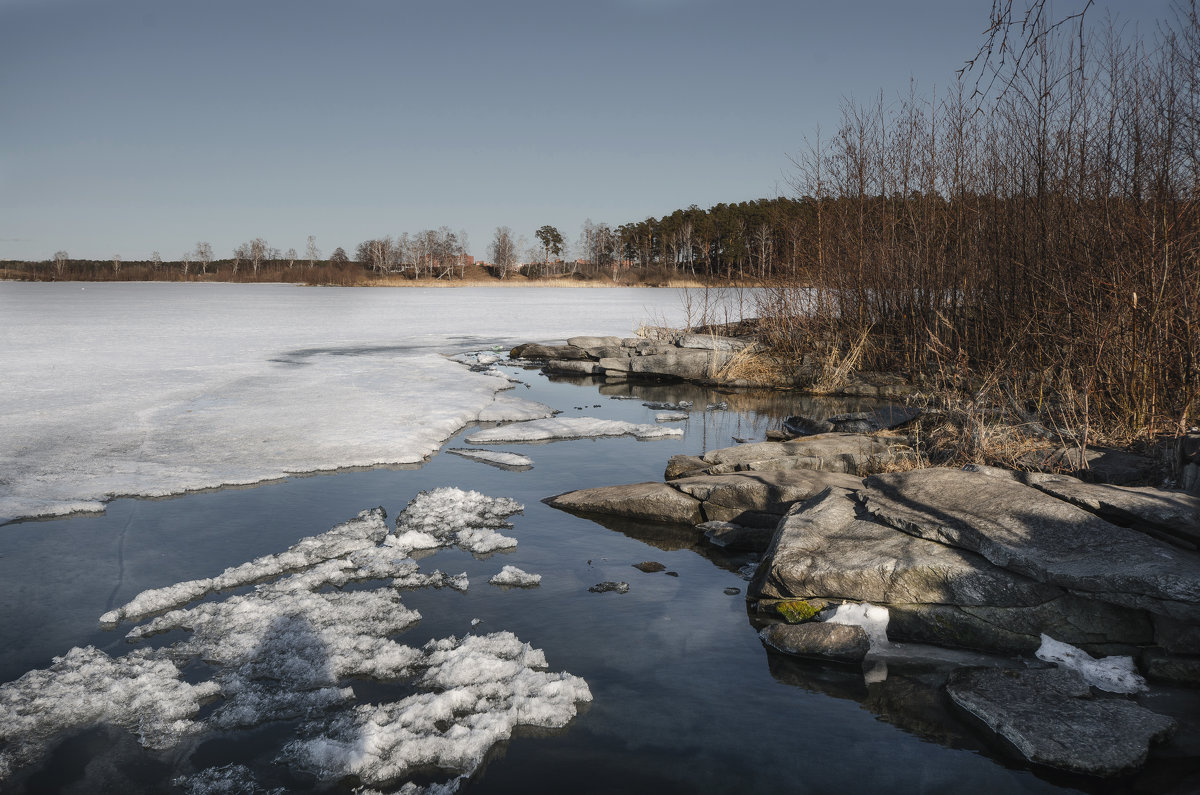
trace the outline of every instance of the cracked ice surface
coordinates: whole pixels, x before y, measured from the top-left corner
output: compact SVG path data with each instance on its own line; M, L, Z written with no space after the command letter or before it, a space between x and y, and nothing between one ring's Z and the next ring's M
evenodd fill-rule
M530 442L582 438L631 435L641 439L683 436L684 431L678 428L583 417L559 417L515 423L474 432L465 439L469 443Z
M33 283L0 282L0 338L4 338L3 387L0 391L0 523L18 518L101 510L114 495L161 496L216 486L253 483L298 473L349 467L420 462L455 432L471 422L523 420L547 416L548 408L496 393L513 385L500 374L473 371L442 354L462 346L464 328L477 338L515 342L562 339L581 331L621 335L648 314L678 315L676 291L559 289L551 302L539 290L305 288L286 285Z
M510 736L514 726L562 727L576 714L576 704L592 700L586 682L568 673L547 673L545 654L507 632L435 639L416 649L393 639L422 618L400 600L403 588L469 588L466 574L424 573L409 554L415 550L457 545L476 553L515 547L516 541L498 533L523 506L512 500L449 487L419 493L398 517L395 533L387 533L383 509L369 510L323 534L303 539L279 555L264 556L210 578L144 592L114 613L128 619L171 608L129 630L126 638L135 642L163 632L183 631L186 637L160 649L138 649L115 659L91 647L73 649L50 666L0 687L0 784L18 768L40 759L63 732L103 722L127 728L148 748L169 749L186 738L255 727L269 721L300 720L299 739L287 745L278 759L335 779L352 773L368 784L394 784L414 768L445 767L461 775L428 788L429 792L451 792L475 770L493 744ZM176 782L191 792L216 792L226 785L260 789L247 768L235 765L202 771ZM350 676L409 684L404 697L389 703L358 705ZM212 680L190 685L182 680L180 669L198 659L212 669ZM256 583L250 591L180 607L225 589ZM206 719L196 720L202 702L220 699ZM507 566L502 573L529 582L538 577ZM375 587L329 590L354 581L376 581Z

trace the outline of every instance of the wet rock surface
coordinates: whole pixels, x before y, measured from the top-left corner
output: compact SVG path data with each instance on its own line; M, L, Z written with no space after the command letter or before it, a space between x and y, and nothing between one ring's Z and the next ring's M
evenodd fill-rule
M871 647L868 636L863 627L814 621L800 624L775 624L767 627L759 634L765 644L777 650L788 654L846 663L861 663Z
M1074 672L1057 669L1019 671L976 668L957 671L950 676L946 689L953 701L1013 745L1030 761L1074 772L1097 776L1113 776L1135 768L1145 762L1151 744L1168 736L1176 722L1122 698L1094 697L1091 688Z

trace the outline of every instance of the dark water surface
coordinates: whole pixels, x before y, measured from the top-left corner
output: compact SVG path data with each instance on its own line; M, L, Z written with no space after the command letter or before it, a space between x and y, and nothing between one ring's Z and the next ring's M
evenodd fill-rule
M804 401L796 396L727 394L692 386L616 387L548 380L535 372L506 368L532 385L518 393L575 415L652 423L654 411L613 394L634 394L644 400L695 402L684 438L642 442L624 438L486 447L531 455L534 469L512 472L440 452L420 468L349 471L158 500L117 499L103 515L18 523L0 529L0 681L10 681L76 646L92 644L117 657L130 649L122 633L99 630L97 616L145 589L216 574L226 567L277 551L380 504L393 519L420 490L449 485L521 501L526 511L513 518L517 549L481 559L454 548L422 560L422 569L469 573L469 592L428 589L404 593L404 604L421 612L422 621L397 639L414 647L431 638L465 634L476 617L479 633L507 630L546 653L550 671L566 671L586 679L595 699L562 731L521 730L495 750L464 792L561 792L1018 793L1094 788L1079 779L1048 779L1033 773L951 714L930 670L895 671L867 685L860 670L802 663L765 651L747 617L740 568L749 561L704 548L691 530L628 522L608 526L550 509L539 500L574 488L660 479L668 457L761 438L787 414L805 411L825 415L870 405ZM169 792L171 777L216 765L245 763L264 787L322 791L314 782L271 763L298 724L281 722L227 735L214 735L169 752L147 752L125 731L100 726L65 737L43 764L0 784L3 792ZM506 563L544 576L538 589L499 589L486 580ZM399 687L352 680L359 701L395 699ZM587 592L590 586L609 579L630 583L627 594ZM679 576L641 573L633 563L659 561ZM1115 786L1154 792L1153 778ZM704 412L705 405L723 400L730 409ZM356 782L340 782L332 791L349 791Z

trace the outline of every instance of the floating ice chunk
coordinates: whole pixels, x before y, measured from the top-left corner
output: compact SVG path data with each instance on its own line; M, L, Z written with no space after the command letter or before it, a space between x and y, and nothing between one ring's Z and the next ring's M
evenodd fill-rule
M448 575L438 570L428 574L414 572L393 580L392 585L397 588L424 588L428 587L437 588L447 587L465 593L469 587L469 580L467 574L463 572L457 575Z
M688 412L660 412L655 415L655 421L660 423L663 422L669 422L684 421L690 418Z
M190 776L177 778L172 783L179 787L188 795L285 795L286 790L282 788L267 790L259 785L249 768L238 763L223 766L208 768Z
M498 550L517 547L516 540L495 532L495 528L512 526L505 518L524 510L523 506L510 498L492 498L475 491L466 491L452 487L444 487L419 493L397 518L396 535L400 539L414 532L437 539L442 546L458 545L476 554L484 554Z
M593 698L584 680L566 673L552 674L533 669L545 667L545 656L508 632L431 641L424 648L428 667L419 683L435 691L418 693L395 703L359 706L323 724L324 733L287 744L281 756L325 778L335 779L354 774L371 786L400 779L416 768L434 766L469 774L479 766L488 750L496 743L510 738L514 726L561 727L576 715L577 705Z
M710 403L706 405L706 411L716 411L718 410L723 411L728 409L728 403L725 401L714 403Z
M265 556L226 570L215 577L183 582L167 587L143 591L127 604L101 615L101 625L114 625L123 620L139 621L148 616L187 604L215 591L233 588L275 577L287 572L307 568L321 562L360 550L372 548L387 535L386 513L381 507L361 512L355 518L319 535L305 538L282 553Z
M498 395L489 405L480 410L476 418L480 422L500 422L533 420L552 417L556 414L554 409L542 403L508 396ZM509 380L509 389L513 384Z
M533 466L533 460L526 456L518 454L494 451L453 448L446 451L446 452L504 468L528 468Z
M1147 691L1146 681L1135 671L1133 658L1128 656L1110 656L1099 659L1094 658L1082 650L1042 634L1040 647L1035 653L1037 658L1078 672L1088 684L1109 692L1129 694Z
M866 632L869 639L872 650L887 648L890 644L887 637L886 632L890 617L887 608L873 605L868 603L849 603L838 606L831 617L824 619L830 623L861 626Z
M31 671L14 681L0 686L0 782L10 771L43 755L49 742L61 732L102 722L126 728L137 735L144 746L154 749L168 748L199 729L193 719L203 702L217 695L219 686L211 682L192 685L181 680L178 667L157 650L139 650L115 659L91 646L83 648L76 647L54 660L50 668Z
M566 439L632 435L640 439L644 439L683 435L683 429L646 424L639 424L616 420L607 420L584 417L571 418L557 417L512 424L478 431L468 436L465 440L471 444L506 442L530 442Z
M642 405L653 410L683 411L691 408L693 404L691 401L667 402L646 401Z
M517 567L509 565L505 565L502 570L491 578L489 582L495 585L519 587L525 588L534 587L540 584L543 575L528 573Z

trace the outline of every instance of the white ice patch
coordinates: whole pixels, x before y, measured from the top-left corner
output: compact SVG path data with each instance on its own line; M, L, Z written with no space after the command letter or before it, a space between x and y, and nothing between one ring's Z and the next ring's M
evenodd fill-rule
M1129 694L1147 691L1146 681L1136 672L1133 658L1128 656L1111 656L1095 659L1082 650L1042 634L1040 647L1035 654L1037 658L1078 672L1088 684L1109 692Z
M409 555L414 549L458 545L476 553L517 545L495 531L523 507L515 501L452 488L419 493L397 519L398 534L387 536L382 508L366 512L326 533L301 540L285 552L228 569L222 575L140 594L119 615L214 595L223 588L257 583L250 591L166 611L128 631L131 642L169 631L186 635L160 650L137 650L114 660L94 648L74 649L46 670L31 672L0 689L0 783L18 768L41 758L64 731L101 722L129 728L148 748L165 749L208 731L235 732L271 721L300 720L303 740L290 744L281 758L330 776L354 774L369 784L390 784L411 768L447 767L462 776L421 790L409 786L401 791L452 792L473 772L493 744L509 737L515 725L562 727L591 695L584 681L567 673L545 674L545 655L509 633L433 640L418 650L392 638L420 621L420 614L401 603L401 588L469 588L467 574L424 573ZM176 782L190 792L222 792L241 785L260 790L247 768L233 766L210 769ZM418 692L393 703L356 706L354 689L344 684L349 677L407 683ZM213 668L212 680L191 686L180 679L180 668L198 659ZM510 584L535 585L541 578L507 566L498 577ZM201 702L221 698L207 719L195 721ZM374 587L330 591L347 583L380 580Z
M381 507L362 512L354 519L317 536L306 537L283 553L265 556L226 570L215 577L183 582L167 587L143 591L127 604L102 615L100 620L103 625L114 625L123 620L139 621L153 614L184 605L215 591L229 589L275 577L286 572L308 568L320 562L343 556L356 551L373 549L387 535L386 514Z
M492 745L509 738L516 724L553 728L565 725L576 713L576 703L590 702L592 695L584 680L566 673L552 674L533 669L545 668L544 654L506 632L430 641L424 648L426 670L418 683L432 689L390 704L360 706L329 721L322 735L291 742L281 756L324 778L334 780L353 774L372 786L405 777L415 768L431 766L466 772L476 769Z
M181 681L178 667L159 652L141 649L115 659L91 646L75 648L55 659L48 669L30 671L14 681L0 686L0 783L18 767L41 757L57 734L77 726L105 723L123 727L138 735L143 745L155 749L169 748L199 730L193 719L203 702L216 696L220 689L215 681L191 685Z
M887 608L873 605L868 603L846 603L838 606L830 617L824 620L830 623L859 626L863 628L867 634L872 650L885 649L890 645L886 632L890 617Z
M688 412L660 412L655 414L655 421L660 423L665 422L671 422L684 421L690 418Z
M510 498L491 498L474 491L466 491L452 487L442 487L431 491L419 493L398 517L395 530L397 538L408 538L412 533L417 541L429 537L437 540L440 546L457 545L476 554L483 554L516 547L516 540L496 532L496 528L512 527L506 518L522 511L524 507Z
M502 570L491 578L489 582L495 585L527 588L539 586L543 575L528 573L517 567L509 565L505 565Z
M446 452L481 462L508 468L528 468L533 466L533 461L530 457L519 454L484 450L478 450L459 448L449 448Z
M550 407L542 403L506 396L497 396L490 404L479 411L475 419L480 422L498 422L534 420L553 417L556 412Z
M506 378L472 372L440 353L462 347L462 331L505 342L566 338L581 326L618 335L649 312L679 316L675 291L617 290L559 290L549 302L534 289L374 290L263 285L135 283L93 284L1 282L0 287L0 338L4 339L3 387L0 391L0 523L21 517L99 510L115 495L160 496L222 485L255 483L296 473L381 464L420 462L461 428L482 418L492 421L528 419L545 413L513 399L493 400L497 390L511 386Z
M517 423L475 432L466 437L466 442L474 444L508 442L532 442L568 439L631 435L641 439L682 436L683 429L620 421L581 417L558 417Z

